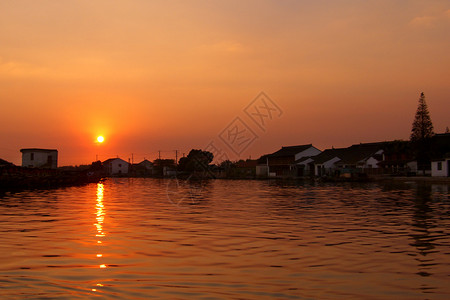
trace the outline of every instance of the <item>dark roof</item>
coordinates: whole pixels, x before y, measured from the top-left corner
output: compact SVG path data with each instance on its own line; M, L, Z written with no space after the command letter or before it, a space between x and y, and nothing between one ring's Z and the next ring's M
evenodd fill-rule
M50 152L54 151L58 152L57 151L56 149L50 149L34 148L22 148L24 149L20 149L20 152L30 151L35 152Z
M2 159L0 159L0 166L14 166L14 164Z
M343 156L340 154L344 152L346 148L333 148L331 149L327 149L325 150L321 153L316 156L313 157L315 165L316 164L321 164L326 162L334 158L334 157L338 157Z
M384 148L384 143L368 143L366 144L358 144L350 146L340 153L339 158L342 159L337 163L342 164L355 164L374 155L379 150Z
M340 160L337 162L340 164L354 164L375 154L379 150L384 148L385 142L381 142L379 143L368 143L356 144L346 148L337 148L327 149L313 158L315 164L321 164L327 162L337 156Z
M293 156L313 146L311 145L313 144L309 144L305 145L289 146L283 147L279 150L273 153L267 156L274 157Z
M103 160L103 164L106 164L112 162L114 160L118 159L123 161L127 163L129 163L124 160L120 158L115 157L117 158L115 158L111 158L104 161Z
M450 153L450 133L444 133L442 134L435 134L432 139L433 146L432 157L435 158L445 158L445 156L449 151Z
M137 164L138 165L142 165L148 163L150 163L152 165L154 164L150 161L146 159L144 159L144 160Z

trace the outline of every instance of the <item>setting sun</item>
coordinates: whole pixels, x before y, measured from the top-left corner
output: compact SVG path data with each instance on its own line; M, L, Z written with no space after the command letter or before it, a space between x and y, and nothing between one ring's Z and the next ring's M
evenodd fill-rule
M104 142L104 137L102 136L98 136L97 138L97 142L102 143Z

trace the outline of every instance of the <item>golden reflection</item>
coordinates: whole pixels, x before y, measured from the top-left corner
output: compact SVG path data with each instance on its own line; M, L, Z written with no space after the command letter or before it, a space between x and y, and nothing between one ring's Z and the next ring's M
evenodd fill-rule
M98 247L102 246L102 240L106 235L103 229L105 218L106 211L103 203L104 195L104 187L103 183L98 183L97 188L95 210L95 218L96 222L94 224L96 232L95 235L96 239L96 243ZM99 259L103 257L102 251L98 251L95 255ZM106 264L102 263L97 266L101 269L108 268ZM102 283L97 283L95 287L103 287ZM97 288L92 288L92 292L97 292Z
M104 206L103 203L104 187L103 183L98 183L97 186L97 190L96 211L96 223L94 224L96 228L97 232L96 237L104 237L105 235L103 231L103 225L105 214ZM98 244L102 243L98 240Z

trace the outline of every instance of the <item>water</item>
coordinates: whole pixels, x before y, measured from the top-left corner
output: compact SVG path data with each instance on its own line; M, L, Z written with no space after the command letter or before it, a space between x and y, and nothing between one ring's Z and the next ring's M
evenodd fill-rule
M103 183L46 191L27 191L0 196L0 299L66 299L70 298L165 299L262 299L266 298L289 299L450 299L450 294L450 209L449 185L398 184L330 185L292 184L269 181L237 181L213 180L189 185L182 181L149 179L112 179Z

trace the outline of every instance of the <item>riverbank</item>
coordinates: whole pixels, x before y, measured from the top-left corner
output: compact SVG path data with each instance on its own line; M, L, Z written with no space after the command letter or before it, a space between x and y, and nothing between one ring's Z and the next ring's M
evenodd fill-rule
M51 169L40 169L16 167L0 168L0 191L4 192L11 191L16 191L32 189L45 189L81 185L98 182L103 179L102 174L97 172L83 171L66 171Z

